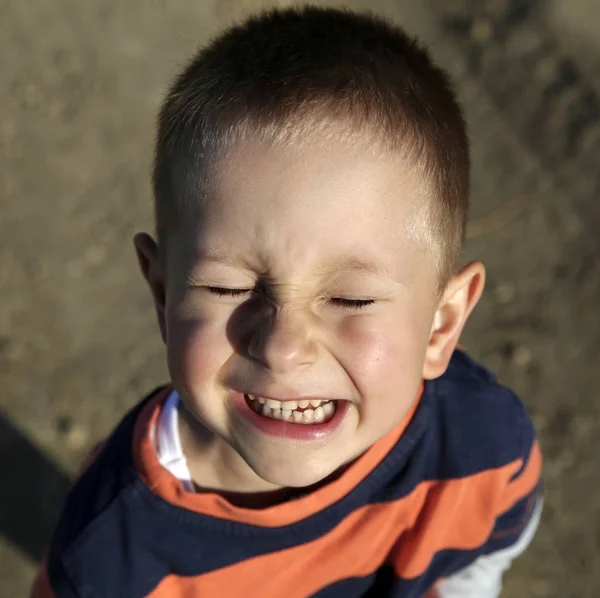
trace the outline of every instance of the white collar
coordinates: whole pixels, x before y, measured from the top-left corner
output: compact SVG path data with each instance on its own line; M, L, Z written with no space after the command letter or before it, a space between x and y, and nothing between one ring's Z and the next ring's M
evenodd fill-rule
M173 390L165 401L157 423L154 437L155 441L155 447L160 464L179 480L183 483L184 487L190 492L194 492L194 488L185 456L182 450L179 432L178 422L179 418L178 409L180 398L177 392Z

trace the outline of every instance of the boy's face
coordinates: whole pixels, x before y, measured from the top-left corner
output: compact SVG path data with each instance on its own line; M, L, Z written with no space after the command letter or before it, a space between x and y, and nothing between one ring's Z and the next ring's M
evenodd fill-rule
M441 375L470 309L473 290L469 285L458 311L447 310L436 295L437 274L433 249L423 243L425 186L390 157L354 149L332 140L302 150L243 143L221 165L221 175L201 217L190 217L169 240L167 265L155 278L154 288L167 345L171 377L188 410L211 432L211 455L224 455L233 448L243 458L249 474L274 486L306 486L321 480L355 458L400 423L414 402L423 377ZM264 407L247 395L281 400L272 406L290 409L266 416L256 411ZM327 401L307 417L298 402L305 398ZM164 286L166 300L163 308L155 282Z

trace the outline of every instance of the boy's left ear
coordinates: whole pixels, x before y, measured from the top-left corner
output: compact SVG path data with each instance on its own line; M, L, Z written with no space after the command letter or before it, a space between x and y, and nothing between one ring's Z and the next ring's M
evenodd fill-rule
M471 262L458 273L451 278L437 307L434 318L426 351L423 372L423 379L433 379L442 375L446 370L467 319L481 297L485 283L485 268L481 262Z

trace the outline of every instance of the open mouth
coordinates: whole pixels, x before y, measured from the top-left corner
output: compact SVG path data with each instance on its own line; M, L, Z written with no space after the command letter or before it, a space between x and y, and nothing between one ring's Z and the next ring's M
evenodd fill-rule
M278 401L248 394L244 394L245 401L251 409L262 416L266 418L304 425L319 424L326 423L332 419L337 409L337 400L322 400L318 399L295 401Z

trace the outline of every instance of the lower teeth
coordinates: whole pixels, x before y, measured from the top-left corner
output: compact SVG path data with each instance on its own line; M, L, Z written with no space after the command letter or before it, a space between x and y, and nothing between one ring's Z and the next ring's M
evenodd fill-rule
M321 424L331 420L336 410L335 401L330 401L323 403L314 409L306 409L302 411L297 410L273 409L255 400L251 400L247 399L247 401L255 412L259 413L265 417L278 420L301 424Z

